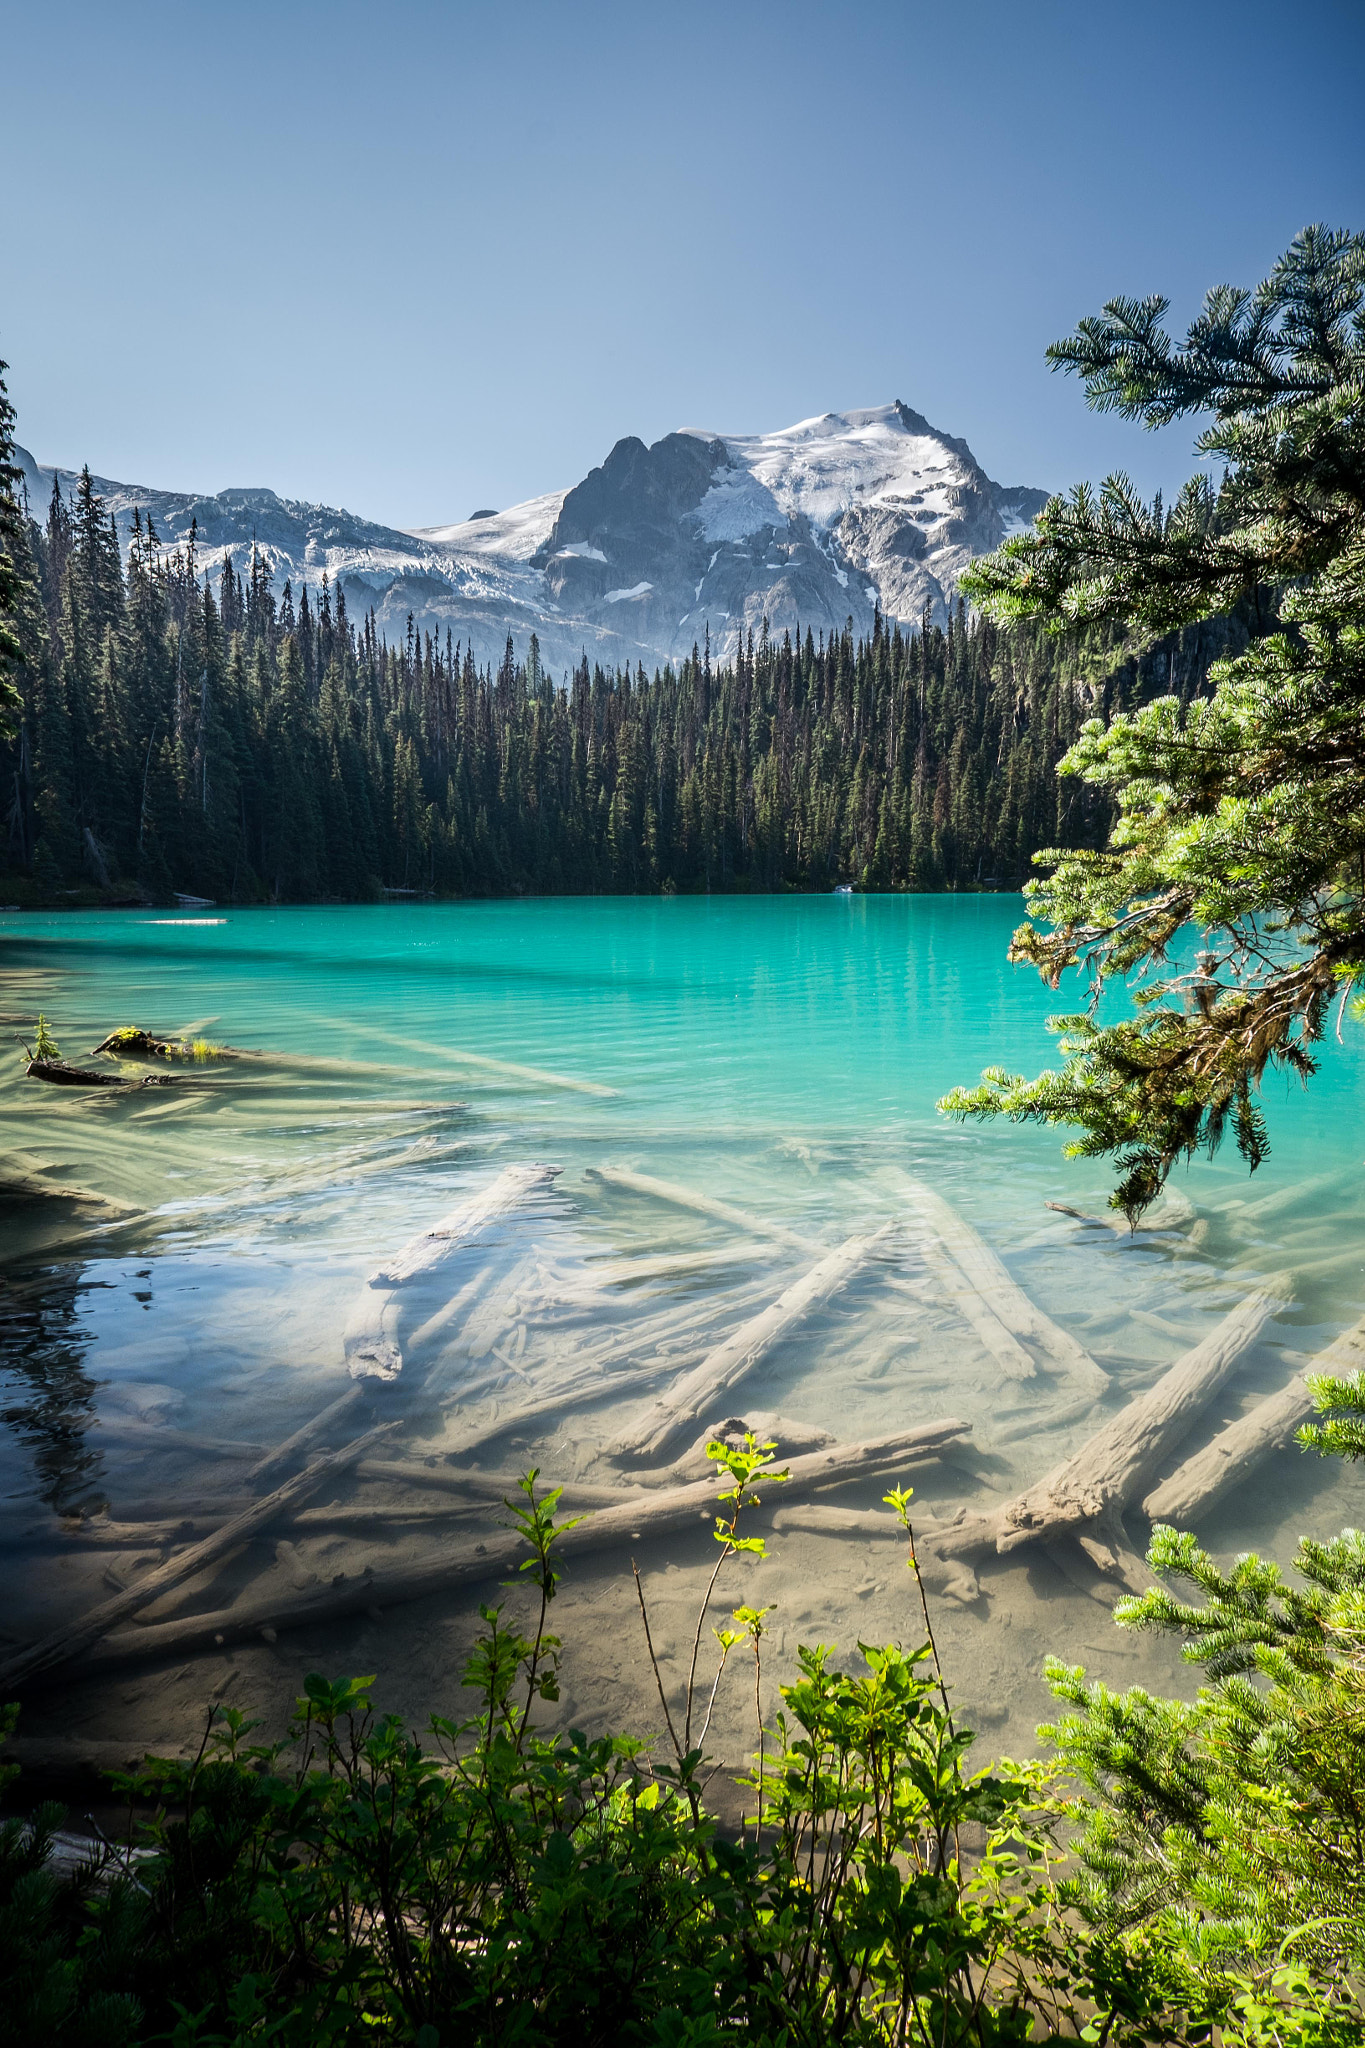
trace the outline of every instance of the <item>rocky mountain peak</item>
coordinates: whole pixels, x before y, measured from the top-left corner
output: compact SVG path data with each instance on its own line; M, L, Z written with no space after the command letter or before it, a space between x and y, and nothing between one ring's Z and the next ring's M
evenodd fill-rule
M198 497L95 479L123 536L130 534L135 506L151 513L163 541L182 541L196 520L200 564L211 568L229 554L241 572L254 546L268 559L275 581L341 583L353 614L373 608L381 631L402 639L410 612L419 630L462 638L480 660L497 659L510 632L521 651L536 631L545 667L558 674L581 658L655 666L682 658L709 633L713 654L724 660L748 631L838 633L851 617L856 632L870 630L874 608L909 628L927 611L941 620L968 562L1025 526L1047 501L1045 491L994 484L963 439L947 435L898 399L885 407L815 416L786 429L747 437L683 428L651 444L627 435L578 485L499 512L483 509L452 525L418 530L389 529L340 510L283 499L265 486ZM32 513L43 518L55 473L65 496L75 490L76 473L42 468L20 450Z

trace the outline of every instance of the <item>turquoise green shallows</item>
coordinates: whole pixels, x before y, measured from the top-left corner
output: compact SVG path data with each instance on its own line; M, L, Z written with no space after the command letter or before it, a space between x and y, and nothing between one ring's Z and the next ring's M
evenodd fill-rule
M606 1449L652 1397L837 1243L893 1220L904 1226L865 1270L724 1401L723 1413L775 1414L852 1439L950 1413L971 1424L979 1463L917 1472L924 1506L946 1512L1037 1479L1211 1328L1263 1275L1283 1274L1288 1305L1190 1441L1192 1446L1268 1392L1365 1309L1358 1193L1365 1083L1361 1025L1347 1018L1314 1086L1267 1085L1272 1158L1250 1183L1232 1150L1180 1173L1151 1230L1136 1236L1057 1214L1048 1201L1104 1215L1105 1167L1065 1161L1060 1133L945 1125L934 1101L991 1062L1033 1073L1053 1055L1044 1017L1079 1002L1004 960L1019 898L616 899L212 912L0 917L6 1028L29 1034L40 1009L70 1059L123 1023L196 1034L271 1057L194 1070L168 1088L80 1095L25 1082L17 1048L0 1063L0 1148L20 1171L112 1196L126 1211L110 1221L60 1202L0 1208L9 1306L0 1371L0 1546L25 1545L19 1634L100 1595L99 1566L50 1554L53 1508L175 1512L241 1480L242 1464L214 1449L277 1443L346 1387L343 1334L368 1272L511 1164L540 1160L561 1168L553 1187L436 1275L419 1310L426 1329L385 1401L406 1452L620 1484ZM933 1263L907 1200L907 1173L946 1196L1038 1304L1082 1343L1111 1380L1098 1407L1040 1356L1034 1378L1005 1379ZM1109 1618L1043 1559L983 1570L986 1598L955 1621L967 1695L1002 1696L1020 1742L1046 1705L1035 1674L1069 1612L1094 1634ZM796 1638L908 1628L897 1570L809 1532L791 1537L771 1577ZM1215 1514L1204 1533L1228 1550L1359 1519L1359 1475L1323 1471L1291 1450ZM652 1176L740 1214L724 1218L597 1177L611 1168ZM350 1568L363 1539L340 1534L315 1555L300 1536L304 1575ZM600 1695L581 1687L582 1712L616 1714L609 1686L634 1687L637 1658L614 1679L604 1651ZM212 1590L223 1601L262 1564L247 1558ZM615 1598L606 1562L573 1597ZM684 1578L706 1561L682 1545Z

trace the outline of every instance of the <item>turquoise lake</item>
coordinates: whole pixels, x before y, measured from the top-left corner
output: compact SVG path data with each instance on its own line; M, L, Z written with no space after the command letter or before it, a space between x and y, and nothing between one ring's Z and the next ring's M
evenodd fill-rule
M405 1457L503 1473L534 1464L569 1489L631 1483L613 1448L663 1390L842 1241L895 1226L851 1280L727 1395L721 1410L851 1442L948 1415L971 1425L971 1451L913 1471L926 1513L971 1509L1039 1478L1271 1274L1287 1302L1189 1440L1194 1446L1285 1380L1365 1310L1359 1211L1365 1033L1349 1018L1312 1088L1269 1082L1270 1162L1250 1181L1232 1151L1188 1169L1138 1236L1106 1227L1104 1171L1062 1158L1062 1134L945 1125L934 1101L989 1063L1034 1072L1052 1056L1045 1016L1075 1003L1004 960L1019 898L838 897L609 899L184 913L0 914L1 1004L8 1033L28 1036L41 1010L69 1059L128 1022L270 1055L206 1069L165 1089L76 1093L26 1083L16 1048L0 1081L6 1175L107 1197L117 1211L60 1198L5 1203L0 1514L9 1638L22 1641L134 1579L149 1555L87 1534L241 1498L243 1462L276 1445L348 1388L344 1333L368 1273L509 1167L542 1161L560 1171L438 1276L397 1387L374 1395ZM274 1709L312 1668L376 1671L400 1712L450 1711L482 1588L70 1682L37 1695L25 1721L75 1741L96 1725L131 1744L184 1738L210 1695ZM991 1743L1022 1750L1048 1703L1038 1672L1049 1649L1120 1679L1180 1680L1173 1652L1117 1632L1098 1591L1042 1554L984 1563L977 1597L942 1594L949 1671ZM339 1510L254 1539L139 1618L225 1610L277 1580L299 1588L429 1555L442 1536L420 1487L350 1478ZM801 1641L915 1636L909 1584L896 1545L791 1513L756 1590L774 1604L773 1681ZM909 1189L915 1179L945 1199L1110 1381L1097 1401L1052 1368L1009 1380L938 1273ZM583 1557L562 1594L566 1720L653 1726L625 1552ZM1201 1532L1219 1550L1277 1546L1360 1519L1361 1477L1287 1450L1217 1508ZM641 1551L665 1644L687 1636L708 1555L706 1529ZM727 1756L745 1748L740 1704L716 1722ZM874 1507L883 1481L842 1490L835 1504ZM489 1503L460 1529L498 1524ZM736 1565L732 1601L754 1594Z

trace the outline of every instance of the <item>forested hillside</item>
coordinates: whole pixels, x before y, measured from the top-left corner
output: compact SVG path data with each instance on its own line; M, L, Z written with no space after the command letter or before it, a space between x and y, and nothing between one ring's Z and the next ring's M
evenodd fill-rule
M1206 626L1116 664L1112 632L1061 642L1032 626L1003 628L964 616L907 636L878 620L870 637L751 639L734 665L713 668L704 645L676 670L607 672L583 663L564 688L541 668L536 642L482 669L459 644L414 634L392 647L323 585L274 597L264 565L201 577L193 547L168 550L139 518L127 564L87 471L71 508L55 493L45 524L15 519L10 549L20 579L17 731L5 747L4 889L11 900L166 900L174 890L230 901L355 899L397 889L442 894L864 887L926 890L1019 885L1038 847L1102 845L1110 816L1103 796L1054 772L1086 717L1106 716L1159 686L1189 694L1227 638Z

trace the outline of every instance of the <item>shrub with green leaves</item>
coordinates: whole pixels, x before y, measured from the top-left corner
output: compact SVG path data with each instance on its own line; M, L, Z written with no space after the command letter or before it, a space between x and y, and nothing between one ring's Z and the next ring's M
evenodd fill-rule
M466 1721L434 1717L421 1740L375 1707L371 1679L309 1680L287 1735L264 1743L238 1710L213 1709L194 1762L151 1761L120 1783L133 1805L156 1816L142 1836L150 1857L86 1885L75 1920L44 1894L39 1938L5 1966L33 1990L22 2012L108 2011L105 2039L193 2044L487 2043L920 2042L924 2048L1028 2037L1035 1987L1047 1976L1065 2003L1072 1943L1058 1943L1046 1902L1050 1845L1039 1827L1039 1772L967 1772L971 1736L950 1714L932 1649L865 1648L851 1671L836 1668L828 1650L807 1649L774 1725L762 1726L763 1609L741 1603L720 1629L714 1682L698 1672L711 1589L733 1561L762 1562L763 1540L739 1531L758 1486L779 1479L766 1444L712 1445L720 1476L716 1571L700 1614L687 1693L675 1709L659 1689L670 1737L662 1753L636 1739L538 1732L537 1705L556 1699L560 1645L545 1627L556 1588L557 1494L538 1495L531 1474L513 1511L528 1546L521 1582L535 1597L535 1626L522 1633L491 1606L465 1676L477 1706ZM747 1824L726 1835L705 1810L705 1716L732 1649L743 1643L754 1653L759 1737ZM42 1884L42 1828L10 1834ZM21 1884L0 1864L0 1913L24 1910ZM975 1855L964 1861L962 1830L974 1830ZM54 2030L59 2048L86 2037Z
M1057 1764L969 1768L973 1736L951 1709L915 1557L908 1491L886 1497L904 1528L926 1636L914 1649L861 1645L854 1660L806 1647L775 1715L763 1716L764 1608L741 1602L718 1628L714 1676L699 1668L712 1592L735 1560L761 1566L764 1540L739 1529L761 1486L781 1482L767 1443L712 1444L719 1477L716 1568L700 1610L685 1693L671 1702L653 1651L644 1581L637 1576L646 1645L658 1679L666 1742L540 1730L538 1709L557 1700L561 1644L546 1628L557 1585L558 1493L539 1494L531 1473L511 1511L528 1547L516 1581L534 1600L526 1630L490 1606L464 1677L475 1704L466 1720L435 1716L420 1738L376 1707L372 1679L309 1679L286 1734L267 1743L237 1709L213 1708L194 1761L153 1760L118 1782L142 1821L139 1860L111 1850L76 1880L57 1881L47 1860L55 1812L0 1828L0 2042L187 2048L359 2048L359 2044L765 2044L765 2048L986 2048L1076 2036L1102 2044L1222 2042L1228 2048L1341 2048L1361 2040L1365 1917L1365 1545L1357 1535L1300 1550L1300 1588L1254 1558L1223 1574L1191 1538L1159 1531L1152 1562L1205 1595L1195 1606L1163 1590L1123 1607L1124 1625L1181 1630L1211 1681L1193 1704L1107 1690L1058 1665ZM746 1821L727 1833L706 1810L706 1729L727 1661L743 1645L753 1653L756 1745ZM1084 1788L1063 1797L1061 1772Z

